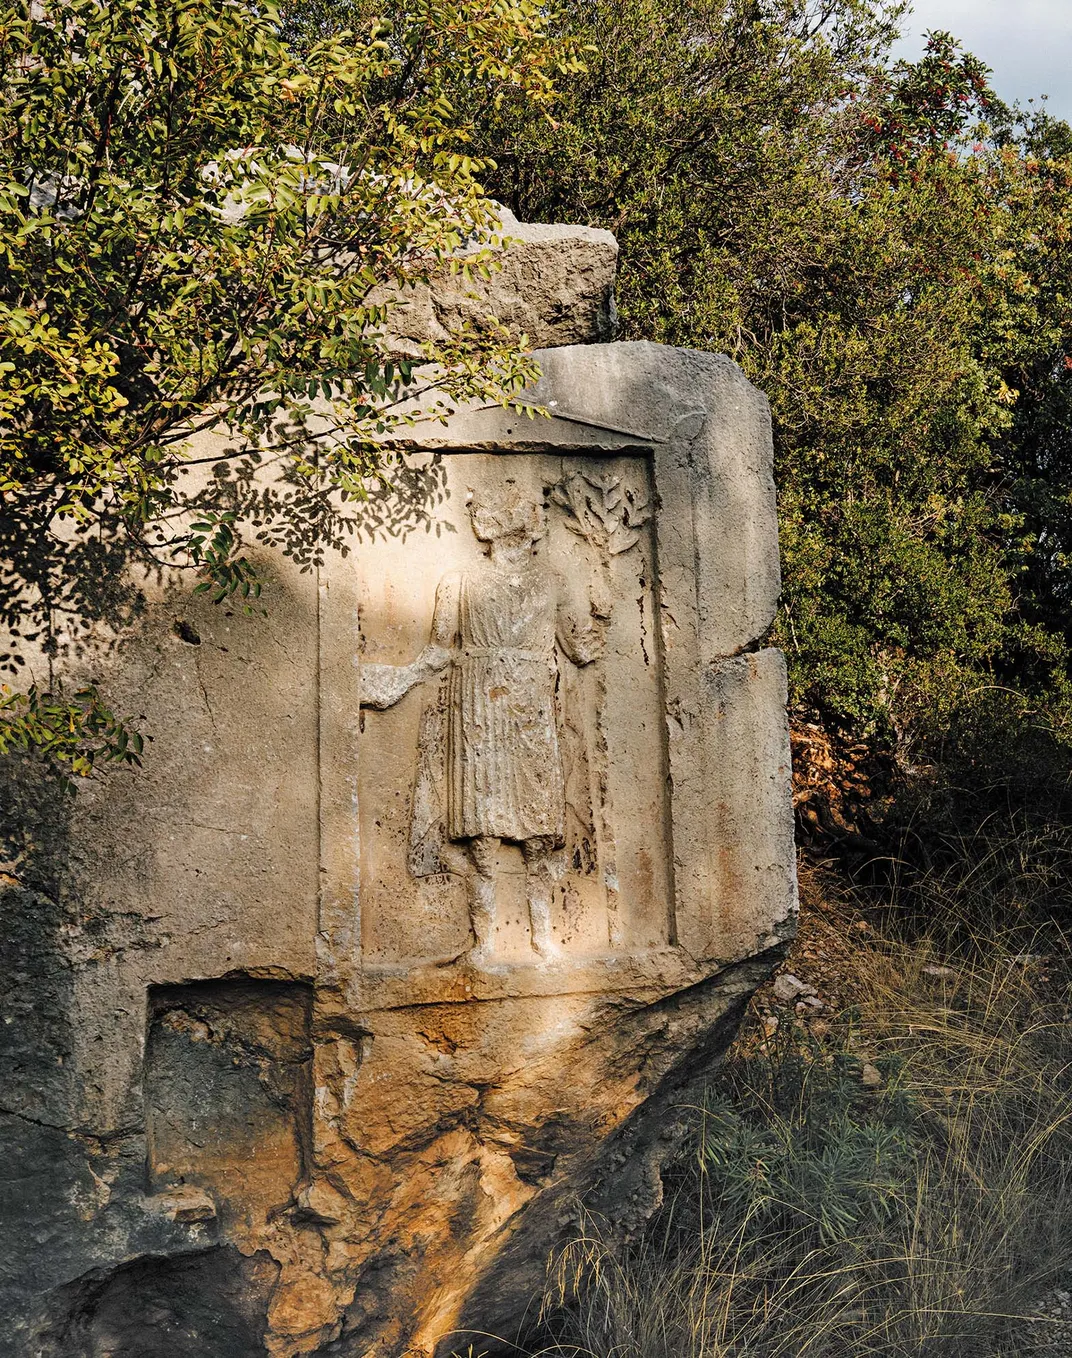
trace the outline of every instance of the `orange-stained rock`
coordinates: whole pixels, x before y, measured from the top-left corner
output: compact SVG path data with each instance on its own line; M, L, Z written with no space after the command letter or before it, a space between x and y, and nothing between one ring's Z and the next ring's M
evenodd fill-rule
M324 1327L332 1325L338 1316L337 1293L331 1282L325 1277L311 1271L289 1275L285 1273L272 1297L268 1314L269 1328L282 1338L296 1338L320 1332Z

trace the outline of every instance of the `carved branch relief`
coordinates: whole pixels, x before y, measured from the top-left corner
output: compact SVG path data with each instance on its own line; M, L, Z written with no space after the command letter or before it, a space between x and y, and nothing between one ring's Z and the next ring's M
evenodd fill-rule
M625 485L620 474L592 470L568 474L552 491L553 502L564 510L564 526L587 542L598 554L599 598L609 601L612 596L610 577L610 558L630 551L639 543L642 529L651 519L650 497L646 487ZM596 733L592 753L599 808L599 824L596 831L608 905L608 932L611 945L619 948L624 941L619 906L620 883L618 877L606 730L607 706L606 674L600 671L596 680Z
M651 520L650 498L646 488L623 487L621 476L587 471L568 475L552 491L553 502L566 510L565 526L608 556L620 554L629 550L639 542L641 529Z

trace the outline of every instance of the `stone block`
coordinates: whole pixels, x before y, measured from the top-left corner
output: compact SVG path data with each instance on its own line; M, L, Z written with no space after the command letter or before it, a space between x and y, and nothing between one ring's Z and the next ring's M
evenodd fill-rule
M660 497L661 579L681 589L682 626L689 625L706 660L733 655L759 642L773 622L781 585L769 402L727 357L639 341L568 346L537 352L543 376L524 399L545 414L532 417L495 406L459 407L446 427L430 424L412 431L413 448L503 451L568 450L599 456L609 452L638 454L653 462Z
M428 282L397 290L378 289L369 296L370 303L390 303L386 331L387 349L401 356L419 357L425 343L446 341L466 328L480 330L490 316L508 327L514 335L527 335L533 349L613 340L616 324L613 293L618 253L617 241L609 231L581 226L519 223L505 212L503 230L507 242L496 258L497 266L488 278L467 279L443 265Z

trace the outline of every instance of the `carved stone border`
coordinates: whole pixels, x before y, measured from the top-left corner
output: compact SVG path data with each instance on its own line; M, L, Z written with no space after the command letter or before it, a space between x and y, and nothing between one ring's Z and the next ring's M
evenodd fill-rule
M640 342L562 347L538 353L543 375L530 398L551 414L534 420L497 407L460 407L446 424L416 426L408 443L415 450L649 456L653 464L657 589L670 778L669 795L674 895L671 947L648 953L498 971L420 966L365 967L360 954L359 840L357 810L359 702L358 582L352 561L331 558L320 571L320 902L318 950L320 984L340 989L356 1009L582 991L648 992L690 984L734 961L763 950L792 933L796 897L784 661L779 651L758 649L774 617L780 584L770 416L766 399L728 358Z

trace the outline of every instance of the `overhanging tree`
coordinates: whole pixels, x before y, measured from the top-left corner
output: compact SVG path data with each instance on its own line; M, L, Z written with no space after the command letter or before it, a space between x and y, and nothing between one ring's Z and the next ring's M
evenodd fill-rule
M274 505L285 515L303 495L322 507L365 494L402 399L412 393L412 364L392 362L383 340L385 307L368 302L373 288L403 288L452 258L464 269L486 270L499 223L479 181L485 170L447 93L459 85L544 106L557 73L577 66L571 42L549 36L549 13L533 0L412 0L386 21L355 5L347 30L306 5L287 14L251 0L73 0L45 6L28 2L0 7L0 619L16 642L2 662L17 676L26 644L54 648L57 635L90 612L80 579L119 573L130 557L188 566L215 598L256 596L260 585L245 549L239 508L193 501L183 471L189 437L208 426L228 430L235 455L280 457L296 493ZM90 688L68 697L18 685L16 676L0 697L0 748L35 748L85 774L98 756L136 761L141 743ZM505 334L493 325L428 354L448 394L510 401L532 375L532 364Z

